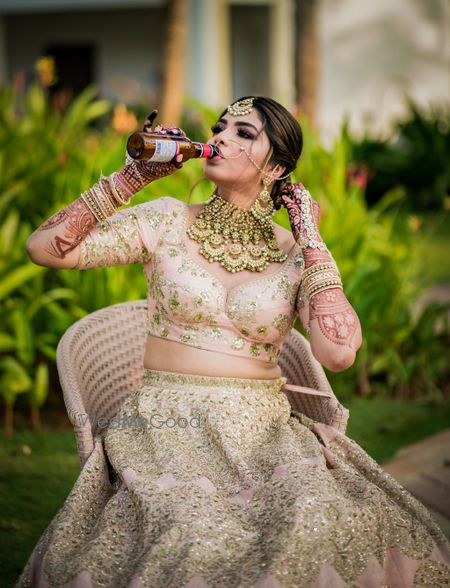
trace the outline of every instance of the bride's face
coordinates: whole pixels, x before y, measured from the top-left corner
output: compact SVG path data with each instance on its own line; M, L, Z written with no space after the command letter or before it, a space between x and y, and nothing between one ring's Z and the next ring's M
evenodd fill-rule
M218 186L222 185L239 189L260 186L262 179L261 173L248 157L250 156L259 168L269 171L274 167L266 165L269 158L270 142L266 132L262 129L263 125L255 109L249 114L240 116L233 116L227 113L212 127L212 138L209 142L218 146L221 156L205 160L204 176Z

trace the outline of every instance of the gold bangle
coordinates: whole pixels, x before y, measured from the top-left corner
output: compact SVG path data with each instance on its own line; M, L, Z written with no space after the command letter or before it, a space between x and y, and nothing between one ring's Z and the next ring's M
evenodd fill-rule
M324 277L339 277L340 279L340 274L333 268L329 268L331 269L324 269L319 272L320 271L314 272L316 273L306 275L306 276L303 274L302 278L304 282L311 282L319 280L317 279L321 279Z
M110 183L112 189L120 204L127 205L130 201L132 196L127 196L129 197L125 198L123 192L115 182L114 180L116 175L114 172L108 179Z
M335 263L330 262L328 263L321 263L315 264L311 266L304 271L303 276L306 277L310 275L318 272L324 269L334 269L335 271L339 271Z
M113 193L113 196L118 206L124 204L117 190L111 175L110 177L105 178L107 181Z
M342 283L342 282L339 276L333 275L328 275L314 281L315 282L310 282L304 283L304 286L306 290L310 291L318 287L322 284L325 284L333 282L334 283Z
M109 216L108 212L105 208L101 199L101 194L99 194L100 189L98 185L99 184L95 184L90 190L92 196L100 209L102 214L105 219Z
M98 217L100 221L104 220L104 215L101 209L98 204L96 199L92 193L92 189L90 187L88 190L84 192L85 197L88 202L89 202L90 206L90 208L96 212L96 216Z
M102 197L101 199L103 204L107 210L108 214L108 216L110 216L114 215L116 211L116 207L112 204L111 199L111 198L107 192L106 188L103 185L102 181L100 180L98 184Z
M87 198L84 192L80 196L97 221L97 222L101 222L102 219L98 217L98 215L96 211L95 211L90 203Z
M326 271L324 271L315 273L317 274L307 276L307 278L303 280L303 284L306 289L310 290L327 280L332 280L340 282L341 280L340 275L335 272L330 270Z
M322 284L317 287L311 291L307 292L308 298L310 298L316 294L325 290L330 289L338 288L342 290L343 290L343 286L342 283L336 282L329 282Z

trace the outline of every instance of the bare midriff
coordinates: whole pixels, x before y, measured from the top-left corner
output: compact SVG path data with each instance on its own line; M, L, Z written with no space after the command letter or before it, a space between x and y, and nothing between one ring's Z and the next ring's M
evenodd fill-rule
M274 379L282 376L280 367L266 362L244 358L208 350L199 349L182 343L148 335L144 360L144 367L150 369L183 373L214 376L263 379Z

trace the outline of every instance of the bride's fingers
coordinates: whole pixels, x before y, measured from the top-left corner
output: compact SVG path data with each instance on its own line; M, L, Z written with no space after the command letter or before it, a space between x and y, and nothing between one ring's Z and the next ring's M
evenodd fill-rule
M174 135L184 136L185 137L186 135L184 131L181 128L172 126L174 127L169 127L167 128L167 132Z
M177 155L173 163L174 163L174 165L177 169L181 169L182 167L183 154L178 154L180 155Z
M167 132L165 128L160 124L159 124L154 128L154 132L156 133L163 134L167 134Z
M156 117L158 112L157 110L153 110L148 116L145 122L144 123L144 127L151 127Z

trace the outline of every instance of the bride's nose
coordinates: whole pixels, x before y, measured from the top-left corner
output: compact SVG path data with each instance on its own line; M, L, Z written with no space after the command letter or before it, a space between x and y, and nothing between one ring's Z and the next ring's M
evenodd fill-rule
M228 129L222 129L214 135L213 140L215 145L217 145L221 143L225 145L227 144L228 140L228 134L230 133L227 133Z

